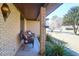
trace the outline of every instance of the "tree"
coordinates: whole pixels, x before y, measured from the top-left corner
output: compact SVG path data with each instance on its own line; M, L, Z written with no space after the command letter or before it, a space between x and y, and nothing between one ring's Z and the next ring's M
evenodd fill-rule
M62 18L57 16L52 16L49 28L53 31L55 28L60 28L62 24Z
M63 21L63 25L72 25L74 30L74 33L77 34L77 32L79 24L79 7L77 5L76 7L72 7L68 12L68 13L64 15Z

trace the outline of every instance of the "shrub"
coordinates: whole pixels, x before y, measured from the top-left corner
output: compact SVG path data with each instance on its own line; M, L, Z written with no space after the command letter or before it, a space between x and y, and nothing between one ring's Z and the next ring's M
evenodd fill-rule
M47 34L46 39L46 52L45 50L46 56L60 56L64 55L64 43L61 42L56 40L57 42L57 43L54 41L52 41L56 39Z
M46 56L63 56L64 54L64 46L63 45L55 44L50 43L52 42L47 41L46 44Z
M45 55L48 56L52 56L52 52L51 54L52 50L51 44L52 45L53 44L48 41L46 41L45 50Z
M64 54L64 46L59 44L54 44L54 46L52 48L52 55L55 56L63 56Z
M63 56L64 54L64 43L62 43L62 42L57 40L51 36L47 34L46 36L46 40L45 51L45 55L48 56ZM40 42L40 35L38 38Z
M46 35L46 41L48 41L52 42L52 36L51 36L47 34ZM40 36L38 36L38 40L40 41Z
M48 41L54 44L53 37L47 34L46 37L46 41Z
M46 37L46 41L51 41L51 39L52 39L50 35L47 34Z

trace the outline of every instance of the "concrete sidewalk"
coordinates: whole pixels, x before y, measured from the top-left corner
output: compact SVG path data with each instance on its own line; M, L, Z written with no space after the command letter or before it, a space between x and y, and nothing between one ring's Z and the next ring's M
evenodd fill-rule
M32 44L28 44L24 50L20 49L16 54L16 56L38 56L39 54L40 49L40 45L38 40L35 36L34 43L34 47L32 49Z

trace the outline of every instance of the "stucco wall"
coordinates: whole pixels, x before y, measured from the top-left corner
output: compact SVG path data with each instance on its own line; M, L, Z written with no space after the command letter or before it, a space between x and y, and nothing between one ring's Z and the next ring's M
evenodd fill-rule
M37 35L39 36L40 34L40 21L30 21L26 20L26 27L27 29L25 30L30 30L31 31Z
M20 31L20 13L19 12L13 4L8 4L9 8L10 8L11 12L9 16L6 21L5 23L1 10L1 8L2 4L0 2L0 55L4 55L2 56L9 55L15 55L16 51L18 50L19 46L18 34Z

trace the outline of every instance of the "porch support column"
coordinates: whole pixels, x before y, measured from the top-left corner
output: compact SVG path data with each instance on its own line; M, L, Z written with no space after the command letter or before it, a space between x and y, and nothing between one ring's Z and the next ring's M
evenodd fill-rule
M41 56L45 55L45 45L46 35L45 22L46 9L45 7L41 7L40 14L40 55L43 55Z

